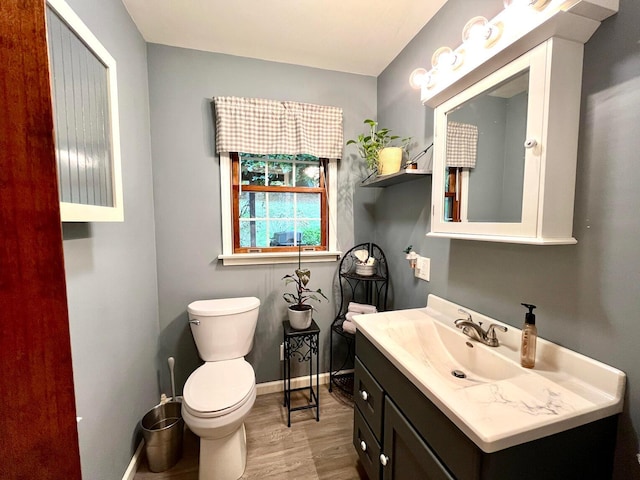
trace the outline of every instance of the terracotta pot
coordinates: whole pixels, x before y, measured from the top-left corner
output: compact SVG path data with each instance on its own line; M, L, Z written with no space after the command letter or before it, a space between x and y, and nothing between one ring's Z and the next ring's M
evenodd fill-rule
M296 330L303 330L308 328L311 324L313 313L313 307L310 305L299 305L290 305L288 308L288 317L291 327Z
M378 172L379 175L386 175L398 172L402 163L403 151L401 147L386 147L378 152L378 161L379 159Z

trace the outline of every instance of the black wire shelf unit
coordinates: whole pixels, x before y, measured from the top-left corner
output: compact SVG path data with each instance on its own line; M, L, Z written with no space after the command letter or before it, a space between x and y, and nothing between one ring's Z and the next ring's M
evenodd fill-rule
M331 326L330 339L330 372L329 391L336 387L348 395L353 395L353 364L355 353L355 335L343 330L342 324L345 320L349 303L354 302L375 305L380 312L386 310L389 281L388 268L385 254L379 246L370 242L359 244L350 249L343 257L340 263L338 274L338 278L340 290L340 306L336 317ZM367 250L370 257L375 258L375 272L371 275L361 275L356 272L356 257L352 254L358 250ZM341 351L335 351L337 346Z

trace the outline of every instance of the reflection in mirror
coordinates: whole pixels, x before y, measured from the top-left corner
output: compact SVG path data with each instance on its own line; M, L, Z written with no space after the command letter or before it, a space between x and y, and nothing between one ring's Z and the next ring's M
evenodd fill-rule
M529 74L527 69L447 112L446 164L444 210L444 220L451 222L480 222L517 223L522 221L522 212L525 152L524 145L526 134Z

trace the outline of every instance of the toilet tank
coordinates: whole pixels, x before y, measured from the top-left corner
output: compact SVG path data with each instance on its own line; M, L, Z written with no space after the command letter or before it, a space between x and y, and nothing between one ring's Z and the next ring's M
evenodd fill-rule
M200 358L206 362L225 360L243 357L251 351L259 312L260 300L254 297L242 297L238 298L232 298L195 301L188 305L188 311L190 326Z

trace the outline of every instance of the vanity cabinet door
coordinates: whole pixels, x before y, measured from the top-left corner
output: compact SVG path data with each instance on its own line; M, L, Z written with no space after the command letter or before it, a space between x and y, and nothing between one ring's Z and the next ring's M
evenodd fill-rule
M358 408L354 408L354 420L353 443L362 464L370 480L380 480L380 471L381 465L379 460L380 454L380 444L370 429L363 417Z
M422 439L407 420L400 412L392 401L387 397L385 404L384 439L384 443L380 459L382 466L383 480L456 480L440 462L431 449Z
M382 437L382 426L384 399L384 393L382 388L363 364L356 357L355 362L354 385L354 392L355 404L368 424L376 438L380 440Z

